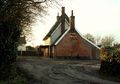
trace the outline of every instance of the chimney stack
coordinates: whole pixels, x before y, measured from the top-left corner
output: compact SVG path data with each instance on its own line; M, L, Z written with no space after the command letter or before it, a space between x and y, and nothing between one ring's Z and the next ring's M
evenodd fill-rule
M73 16L73 10L71 11L70 22L70 30L74 31L75 29L75 16Z
M65 7L62 7L62 11L61 18L61 34L64 33L65 29Z

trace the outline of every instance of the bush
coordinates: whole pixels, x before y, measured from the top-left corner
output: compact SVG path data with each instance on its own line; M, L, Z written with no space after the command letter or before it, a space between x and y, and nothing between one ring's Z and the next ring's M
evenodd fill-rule
M101 54L100 59L101 61L100 72L104 74L113 75L120 75L120 47L116 45L112 46L114 47L106 47L101 49Z
M0 32L0 80L5 80L9 79L13 74L14 77L14 72L15 68L14 66L16 59L17 48L18 42L20 36L20 32L21 32L20 28L18 28L18 26L14 23L16 22L11 22L7 21L5 22L0 22L0 29L1 27Z
M1 80L3 81L0 81L0 84L26 84L26 79L18 75L16 78L6 81Z
M22 72L17 68L15 69L17 69L14 74L14 78L13 76L6 80L0 80L0 84L27 84L27 80L28 81L23 72Z
M120 63L119 63L115 61L114 62L112 61L113 62L103 61L101 63L100 72L104 74L111 75L120 75Z

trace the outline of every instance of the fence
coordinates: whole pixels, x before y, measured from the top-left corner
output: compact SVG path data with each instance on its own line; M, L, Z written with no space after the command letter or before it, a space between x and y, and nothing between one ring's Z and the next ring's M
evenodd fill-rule
M17 54L19 56L39 56L39 55L38 51L18 51Z

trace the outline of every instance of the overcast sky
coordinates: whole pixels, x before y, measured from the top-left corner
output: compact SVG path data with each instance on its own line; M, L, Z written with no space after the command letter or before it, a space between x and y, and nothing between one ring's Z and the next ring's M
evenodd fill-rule
M64 0L64 2L62 2L62 6L65 6L65 10L67 15L70 16L71 14L71 10L75 11L74 12L75 18L75 24L77 31L78 29L80 33L84 34L89 33L95 36L101 36L112 35L114 36L116 41L120 42L120 0ZM48 15L44 18L44 22L42 24L39 19L33 25L33 34L34 38L32 42L31 42L33 46L42 44L42 40L43 38L48 32L54 23L55 23L57 14L59 12L60 14L61 10L60 8L50 8L48 13L50 14Z

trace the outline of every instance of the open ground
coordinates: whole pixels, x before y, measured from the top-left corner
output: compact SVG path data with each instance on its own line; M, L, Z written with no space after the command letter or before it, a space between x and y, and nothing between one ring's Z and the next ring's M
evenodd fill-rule
M100 62L95 60L78 60L62 59L53 59L41 57L34 56L20 56L22 57L18 57L18 59L17 63L18 67L26 71L26 73L30 75L31 76L36 80L34 81L33 81L30 79L31 84L120 84L119 82L116 82L108 80L102 79L98 72L100 67Z

